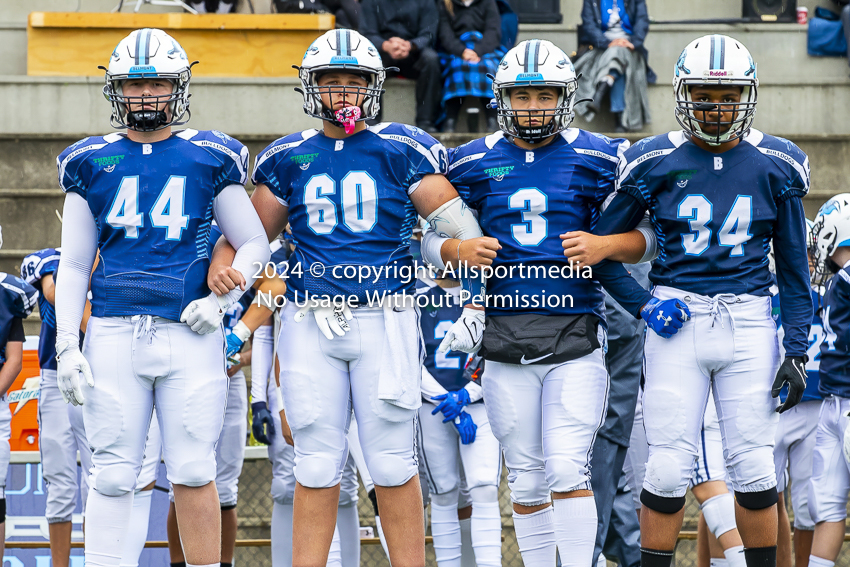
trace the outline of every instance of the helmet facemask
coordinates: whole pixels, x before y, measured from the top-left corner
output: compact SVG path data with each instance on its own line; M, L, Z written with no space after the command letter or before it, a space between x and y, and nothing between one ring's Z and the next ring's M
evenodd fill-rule
M348 99L359 102L358 106L361 110L360 116L356 118L357 122L376 118L379 112L381 96L384 91L382 87L386 76L386 70L376 71L372 68L351 65L333 66L329 65L307 69L297 66L303 89L295 89L304 96L304 111L309 115L329 122L338 127L345 127L344 123L338 119L337 112L326 106L322 100L322 94L336 95L341 94ZM367 86L339 85L318 86L318 81L321 76L332 72L345 73L359 76L367 80Z
M191 76L191 65L185 71L175 74L153 74L149 76L133 74L116 75L106 72L106 84L103 89L103 94L112 104L111 125L117 129L129 129L142 132L150 132L187 123L190 119L188 86ZM169 80L172 85L172 92L166 95L150 96L128 96L123 93L124 81L135 79L155 79ZM137 105L142 103L154 105L158 110L148 110L130 111L130 105ZM161 110L158 109L164 104L168 105Z
M568 128L575 117L574 106L577 87L577 81L573 80L564 84L559 82L554 84L542 82L538 84L516 83L518 82L499 84L497 88L494 81L494 90L498 119L501 130L510 136L520 139L530 144L539 143ZM549 109L531 109L523 110L513 109L510 100L510 89L519 87L537 88L548 87L555 88L558 93L558 102L555 108ZM542 118L544 122L543 126L528 127L519 125L519 118ZM548 123L544 123L547 117L551 117Z
M674 114L680 126L690 135L711 145L716 146L745 137L750 131L756 110L757 96L757 84L755 80L741 81L707 81L703 79L682 79L675 94L677 106ZM734 103L710 103L692 101L691 88L700 86L706 87L719 86L723 87L738 86L742 88L740 102ZM717 134L707 133L702 126L716 126ZM717 120L707 120L708 113L716 111ZM723 121L723 114L733 114L731 121ZM706 119L697 119L695 112L701 112Z

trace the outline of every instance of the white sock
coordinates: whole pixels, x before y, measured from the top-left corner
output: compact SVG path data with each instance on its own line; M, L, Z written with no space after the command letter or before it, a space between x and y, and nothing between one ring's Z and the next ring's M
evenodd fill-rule
M597 510L593 496L571 498L555 499L553 503L554 513L555 534L560 555L562 567L583 567L591 564L597 529Z
M121 567L138 567L140 556L146 542L149 524L152 495L153 490L135 492L129 528L124 540L124 549L120 563Z
M473 503L473 510L471 519L472 539L476 562L478 567L501 567L501 521L499 504L497 501L484 503L478 502Z
M457 515L457 503L442 506L431 500L431 533L433 537L433 546L439 567L461 567L461 538L459 521Z
M337 529L339 530L342 559L342 567L360 567L360 544L359 517L356 503L346 506L339 506L337 516Z
M524 567L551 567L555 564L556 546L554 527L554 509L550 506L531 514L523 514L513 513L513 517L518 546L523 560Z
M729 566L729 562L724 558L723 559L719 558L712 558L714 557L710 558L710 567L727 567Z
M271 554L273 567L292 567L292 541L293 519L293 504L281 504L274 500L273 506L271 524Z
M388 548L385 536L382 527L380 517L376 515L375 519L376 523L376 532L377 530L379 540L384 551L389 560L389 553ZM277 567L276 565L272 567Z
M113 497L102 495L91 487L87 501L85 551L85 564L89 567L118 567L121 561L121 557L124 547L124 541L130 522L133 505L133 492Z
M459 522L461 534L461 539L462 543L461 548L461 567L476 567L476 562L472 544L471 525L472 521L470 517L465 519L460 519Z
M836 564L834 562L810 554L809 561L809 567L832 567Z
M327 567L341 567L341 555L340 538L338 526L335 526L331 544L329 551L327 563Z
M728 563L728 567L746 567L746 564L743 545L739 546L733 547L724 550L724 555Z

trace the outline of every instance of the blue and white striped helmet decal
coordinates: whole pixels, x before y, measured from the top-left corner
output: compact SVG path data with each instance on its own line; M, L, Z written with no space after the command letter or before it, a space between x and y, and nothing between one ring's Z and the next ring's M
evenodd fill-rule
M712 35L710 41L711 41L710 48L710 69L715 70L724 69L725 65L725 36L719 35Z
M350 30L344 29L336 30L336 38L337 42L336 49L336 54L342 56L352 56L351 45Z
M146 28L139 31L136 36L135 55L135 65L149 65L150 61L150 41L153 29Z
M526 44L525 50L524 71L526 73L538 73L538 60L540 41L538 40L529 40Z

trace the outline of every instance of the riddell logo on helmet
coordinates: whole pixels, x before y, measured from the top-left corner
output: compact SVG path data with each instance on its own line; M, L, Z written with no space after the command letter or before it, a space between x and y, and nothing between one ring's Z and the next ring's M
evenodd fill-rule
M732 71L720 70L709 70L704 73L705 76L712 77L724 77L733 75Z

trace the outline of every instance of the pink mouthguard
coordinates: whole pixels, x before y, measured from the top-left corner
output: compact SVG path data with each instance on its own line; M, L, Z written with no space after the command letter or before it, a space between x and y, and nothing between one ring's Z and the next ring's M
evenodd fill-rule
M361 109L356 106L348 106L336 111L335 116L337 121L343 124L346 134L351 134L355 129L357 120L361 119Z

